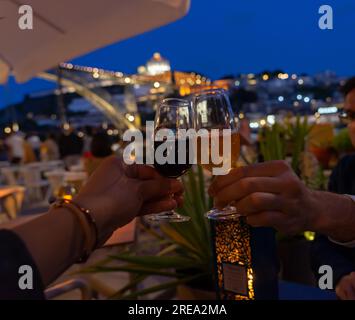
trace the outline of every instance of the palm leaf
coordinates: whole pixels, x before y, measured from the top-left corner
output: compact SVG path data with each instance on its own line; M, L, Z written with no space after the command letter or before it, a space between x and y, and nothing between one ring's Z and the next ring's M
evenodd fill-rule
M162 271L157 268L151 268L134 265L128 264L130 265L116 266L100 266L89 268L82 270L82 273L98 273L98 272L102 273L123 272L127 272L134 273L142 275L156 275L168 277L172 277L177 278L183 276L183 274L181 273L176 272L172 271L171 272L167 271Z
M112 295L111 294L110 299L120 299L128 290L135 289L137 285L143 281L147 278L147 275L136 275L129 283L119 290Z
M166 282L163 284L140 290L122 297L122 299L128 300L129 299L134 299L141 296L152 293L177 287L179 285L202 277L206 275L207 274L202 273L197 275L196 275L177 280L168 282Z
M173 244L170 245L161 250L157 255L158 256L162 256L173 252L179 248L179 246L178 245L173 243Z
M175 231L177 230L175 229L180 227L169 225L161 225L161 229L164 234L178 244L183 248L197 255L198 256L202 255L201 254L196 247L191 244L182 234L181 232ZM189 238L190 236L191 235L187 234Z
M175 269L184 268L188 268L196 265L196 261L184 257L172 256L146 256L148 255L143 256L121 255L114 255L110 256L113 260L117 260L131 263L145 266L153 268L177 268Z

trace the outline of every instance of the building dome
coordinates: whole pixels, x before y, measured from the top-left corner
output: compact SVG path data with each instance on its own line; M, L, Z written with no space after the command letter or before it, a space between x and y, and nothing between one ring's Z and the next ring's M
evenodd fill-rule
M146 63L147 74L152 75L157 75L162 74L166 72L171 70L170 66L170 62L166 59L161 56L160 53L154 53L153 57Z

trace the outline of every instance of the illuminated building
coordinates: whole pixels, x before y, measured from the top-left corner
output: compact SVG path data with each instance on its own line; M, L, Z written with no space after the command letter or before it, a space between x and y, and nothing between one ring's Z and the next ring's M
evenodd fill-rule
M169 61L161 56L160 53L156 52L158 53L154 53L153 57L147 62L146 67L146 73L149 75L155 75L164 74L165 72L169 72L171 69Z

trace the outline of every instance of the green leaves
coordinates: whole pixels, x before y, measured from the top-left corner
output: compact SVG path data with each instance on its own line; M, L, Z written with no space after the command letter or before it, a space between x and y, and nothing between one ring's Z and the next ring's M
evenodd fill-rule
M285 159L286 155L286 146L284 138L285 129L276 123L270 128L265 128L265 131L261 132L260 144L261 152L263 156L265 161L278 160Z
M308 123L308 119L306 115L301 121L301 117L298 114L294 122L286 118L283 125L276 123L270 127L263 128L259 135L260 137L260 149L265 161L278 160L282 160L286 159L287 155L291 155L291 165L295 172L299 174L300 155L306 149L306 139L309 134L312 127Z
M179 256L143 256L121 255L115 255L110 257L113 258L111 259L128 262L133 264L143 266L149 268L173 268L178 269L191 268L196 266L196 262L192 259L187 258Z
M306 138L311 130L312 126L308 125L308 118L309 117L305 116L302 123L299 115L297 115L295 124L288 123L287 128L287 139L291 142L292 148L292 159L291 166L298 175L300 172L300 167L299 169L300 159L301 153L305 151L306 145Z
M140 296L169 289L176 288L179 284L183 284L193 280L197 279L206 275L206 274L202 273L200 274L194 275L186 278L173 281L166 282L162 284L154 286L134 292L123 297L122 298L126 300L130 299L134 299ZM120 298L122 297L117 297L117 295L114 296L110 298Z

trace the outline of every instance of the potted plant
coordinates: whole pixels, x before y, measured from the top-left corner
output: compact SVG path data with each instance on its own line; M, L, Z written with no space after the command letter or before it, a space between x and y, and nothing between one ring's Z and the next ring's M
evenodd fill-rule
M303 122L300 117L298 115L293 123L289 118L285 118L285 121L283 125L276 123L272 126L263 128L262 134L260 137L260 151L265 161L290 159L290 163L294 171L298 174L300 173L300 163L303 152L304 153L306 146L306 139L312 128L308 123L308 118L304 117Z
M191 217L191 221L187 223L160 224L158 228L145 227L147 233L151 235L152 240L149 244L139 243L130 251L110 256L101 263L90 266L80 271L82 273L118 272L127 272L131 274L131 281L109 298L116 299L132 299L169 289L177 289L184 299L193 298L199 298L203 299L214 298L212 251L209 225L203 214L211 208L211 200L207 195L205 188L205 178L201 167L196 166L182 179L185 189L185 199L183 207L179 209L180 213ZM152 276L161 276L167 279L156 285L135 289L145 280ZM160 249L154 254L144 253L144 249L148 252L147 247ZM111 262L118 262L122 264L112 266Z

